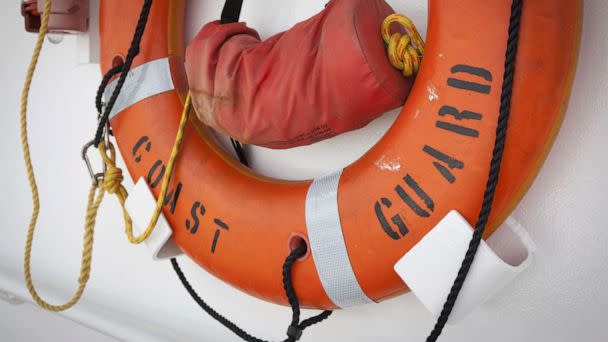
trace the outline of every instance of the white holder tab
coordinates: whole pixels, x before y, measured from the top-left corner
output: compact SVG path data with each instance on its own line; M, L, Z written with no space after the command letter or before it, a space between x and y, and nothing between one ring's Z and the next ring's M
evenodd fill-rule
M132 219L134 228L134 234L139 235L143 233L153 215L156 204L156 200L144 178L139 178L136 184L129 194L125 204L126 209ZM181 250L170 238L172 234L172 230L162 212L153 231L144 243L152 255L153 259L160 260L171 258L182 254Z
M459 269L473 233L473 228L458 212L453 210L446 215L424 238L396 263L394 269L423 304L434 316L438 317ZM455 323L492 296L512 280L530 264L535 247L525 230L514 219L509 218L504 225L493 237L493 241L481 242L475 258L449 319L448 323ZM507 236L506 228L510 228L512 237ZM501 241L494 237L497 233Z

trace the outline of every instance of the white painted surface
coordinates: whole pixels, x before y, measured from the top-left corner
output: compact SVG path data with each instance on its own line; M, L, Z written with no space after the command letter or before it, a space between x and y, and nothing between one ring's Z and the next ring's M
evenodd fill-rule
M107 335L84 326L58 315L56 315L40 309L32 304L25 304L14 306L0 300L0 335L3 341L76 341L99 342L112 342L117 340Z
M513 283L459 324L445 329L445 341L570 341L574 340L603 341L608 337L603 323L608 304L608 211L604 208L608 201L607 154L608 130L608 41L605 37L608 1L588 0L585 5L585 18L580 63L568 113L554 147L537 180L514 214L529 231L538 248L536 262ZM68 296L75 287L79 264L85 198L89 180L79 156L80 146L91 137L94 127L93 97L100 77L97 65L78 65L77 41L72 36L58 46L46 45L31 94L29 126L33 155L42 194L42 209L33 252L33 277L44 295L58 301ZM181 287L167 262L152 262L142 246L132 247L125 238L116 200L107 200L101 208L96 235L92 276L82 302L63 315L123 340L235 341L232 334L200 312ZM0 126L3 130L0 140L0 230L0 288L28 299L21 273L25 233L31 206L18 139L18 99L34 36L23 33L18 10L18 1L3 1L0 5L0 40L3 44L0 75L2 81ZM305 341L422 341L432 326L433 319L411 294L384 303L354 308L338 312L328 321L305 332ZM313 146L286 151L271 151L255 148L253 154L255 168L268 175L286 178L306 178L322 174L352 161L379 138L395 114L385 116L366 128ZM192 283L211 304L253 334L276 340L282 338L290 316L289 309L265 303L237 291L208 275L183 257L181 262ZM292 1L267 0L261 9L253 8L263 1L246 1L243 17L265 37L311 15L324 5L324 0ZM202 23L220 15L220 0L190 1L188 31L190 38ZM18 306L9 311L2 303L0 333L4 340L37 339L30 334L33 326L7 323L24 312ZM36 329L51 333L57 326L69 331L62 340L82 340L76 328L30 311L23 319L36 319ZM390 0L398 11L409 13L424 32L426 8L422 1L410 2Z

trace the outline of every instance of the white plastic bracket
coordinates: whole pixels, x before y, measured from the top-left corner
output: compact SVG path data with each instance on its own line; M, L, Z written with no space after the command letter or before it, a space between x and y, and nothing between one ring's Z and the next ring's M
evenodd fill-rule
M460 267L473 233L473 227L455 210L448 213L426 236L397 262L394 269L421 302L434 316L438 317ZM528 234L511 216L488 242L482 240L473 263L447 323L455 323L491 297L531 264L535 247Z
M139 235L143 233L153 215L156 204L156 200L144 178L139 179L129 194L125 203L126 209L132 219L134 230L134 234ZM162 260L174 257L183 253L179 248L170 238L172 234L172 230L165 216L162 212L153 231L144 243L150 252L154 260Z

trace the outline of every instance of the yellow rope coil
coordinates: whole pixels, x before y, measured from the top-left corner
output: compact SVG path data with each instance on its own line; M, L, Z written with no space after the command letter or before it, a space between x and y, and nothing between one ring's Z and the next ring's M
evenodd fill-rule
M188 93L178 129L175 142L169 160L154 213L147 228L140 236L134 237L132 230L132 221L124 206L128 194L122 183L123 178L121 169L115 166L116 156L115 147L110 143L107 147L103 141L98 147L104 162L107 166L103 181L97 185L92 186L88 195L80 274L78 280L78 288L72 296L66 303L59 305L50 304L40 297L33 283L30 266L33 240L40 209L39 193L31 159L27 130L27 105L32 81L47 31L52 1L46 0L41 18L41 25L29 67L27 71L21 98L20 119L20 130L23 155L28 179L32 195L33 208L27 234L24 256L24 274L26 286L34 301L40 306L50 311L62 311L68 309L78 302L83 293L89 278L91 270L93 241L95 222L99 207L103 200L105 192L116 195L122 207L126 230L129 241L135 244L141 243L151 234L162 211L163 203L178 155L191 107L191 97Z
M383 39L388 46L387 54L390 62L395 68L400 69L405 77L410 77L418 72L421 60L424 53L424 43L413 22L406 16L399 14L391 14L385 18L382 24L381 31ZM399 24L406 29L406 34L402 35L399 31L391 34L390 29L393 23Z

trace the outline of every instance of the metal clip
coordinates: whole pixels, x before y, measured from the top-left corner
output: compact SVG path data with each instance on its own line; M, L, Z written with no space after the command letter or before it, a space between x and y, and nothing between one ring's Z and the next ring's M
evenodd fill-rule
M102 172L98 173L94 172L92 165L88 156L88 151L90 147L94 146L95 142L95 138L84 145L81 151L81 157L84 161L94 186L98 186L101 179L102 181L108 166L103 162ZM104 141L106 148L110 145L110 135L111 131L110 127L109 122L106 122L103 132L102 137ZM104 111L105 111L105 102L102 103L101 111L97 113L97 118L98 122L100 121Z
M94 140L91 140L84 145L81 152L81 157L85 163L86 166L92 181L93 186L98 186L99 182L100 181L98 180L103 178L104 173L95 173L89 158L88 157L88 151L91 146L94 146Z

